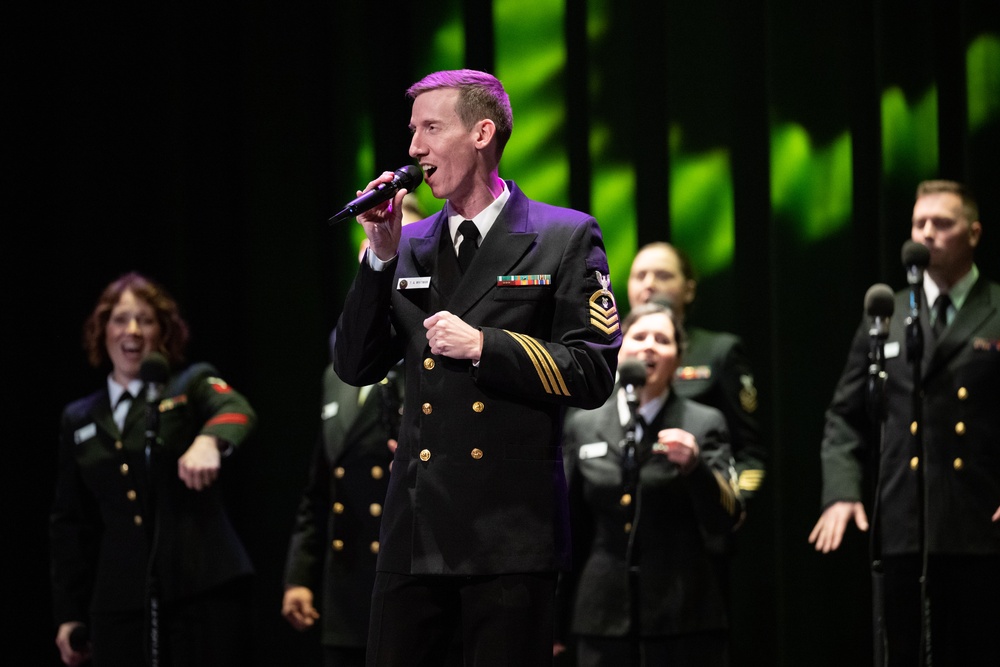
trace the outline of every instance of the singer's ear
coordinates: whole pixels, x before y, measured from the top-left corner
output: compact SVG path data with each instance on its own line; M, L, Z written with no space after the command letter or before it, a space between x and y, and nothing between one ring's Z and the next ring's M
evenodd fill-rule
M980 240L982 232L982 226L980 221L975 221L970 224L969 233L969 242L971 248L976 248Z
M496 128L494 122L489 119L482 119L475 124L473 128L473 134L475 138L475 144L477 149L482 150L486 149L492 142L496 134Z

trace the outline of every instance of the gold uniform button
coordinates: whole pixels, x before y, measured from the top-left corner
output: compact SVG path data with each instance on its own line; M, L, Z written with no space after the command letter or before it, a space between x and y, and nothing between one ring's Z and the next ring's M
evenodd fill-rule
M340 479L345 476L345 469L340 466L335 467L333 473L335 478Z
M968 390L964 387L960 387L957 392L957 396L959 400L966 400L968 396Z
M121 464L120 469L121 474L124 476L128 475L129 471L129 467L127 463L123 464Z
M471 457L476 460L480 460L484 455L483 451L478 448L474 448L470 453Z
M919 466L919 457L913 456L910 461L910 466L911 470L917 470Z
M955 426L955 433L960 436L965 434L966 430L966 426L965 426L964 422L958 422Z
M139 515L135 515L133 519L135 526L140 526L143 524L143 520L141 516Z
M428 357L423 360L423 367L427 370L433 370L436 364L433 358Z
M128 500L134 502L137 498L137 494L135 490L128 490L126 494Z
M380 553L379 552L380 545L378 541L375 541L370 544L370 549L371 553L376 554Z
M915 421L913 421L910 426L910 429L911 435L916 435L918 431L918 423Z
M382 508L380 504L376 503L371 503L369 509L371 516L375 517L379 517L382 513Z
M122 441L118 440L116 440L114 444L115 449L119 451L123 449L123 445Z
M620 497L620 505L624 507L630 506L632 502L632 498L631 494L625 493Z
M332 541L331 547L335 551L342 551L344 548L344 544L343 540L336 539Z
M378 466L373 466L370 473L372 478L376 480L382 479L384 475L384 471L382 467Z
M345 508L343 504L339 502L335 502L332 509L333 513L338 515L343 514Z
M964 466L964 461L960 458L955 458L953 462L953 466L956 471L962 470Z
M423 403L422 406L422 411L425 415L429 415L432 413L433 409L431 404L429 403Z
M419 456L420 460L426 462L431 458L431 453L428 449L424 449L420 451Z
M485 408L484 402L479 401L473 402L472 408L474 412L479 413L483 412Z
M629 522L624 525L624 531L626 534L630 533L632 528L632 524Z

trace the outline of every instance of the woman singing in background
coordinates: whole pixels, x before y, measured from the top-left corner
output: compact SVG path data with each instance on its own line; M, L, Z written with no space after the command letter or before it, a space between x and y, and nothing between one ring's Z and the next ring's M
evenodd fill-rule
M226 512L218 478L223 459L236 450L249 434L256 416L248 402L205 363L183 368L188 329L173 298L160 286L138 273L128 273L105 287L84 327L84 348L93 367L111 367L104 387L66 407L61 422L56 486L50 519L51 575L57 646L66 665L79 665L91 659L96 667L152 665L239 665L250 613L252 564ZM139 370L151 359L161 359L162 385L148 392Z
M726 607L721 583L706 549L706 538L732 530L742 513L725 419L719 410L687 400L670 389L684 344L683 330L669 307L655 303L638 304L623 321L623 335L618 368L623 379L629 366L637 363L635 453L639 472L630 484L623 462L627 427L633 420L623 381L602 408L570 411L565 424L564 446L573 540L573 568L559 582L560 631L554 654L561 654L571 636L575 637L578 667L621 667L641 664L647 667L723 667L728 664Z

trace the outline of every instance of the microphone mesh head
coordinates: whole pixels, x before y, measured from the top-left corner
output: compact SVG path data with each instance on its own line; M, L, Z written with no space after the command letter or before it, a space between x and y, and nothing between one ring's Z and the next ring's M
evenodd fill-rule
M158 352L150 352L143 360L140 367L140 377L143 382L149 384L163 384L169 379L169 365L164 355Z
M410 193L421 184L423 180L423 173L420 167L413 165L407 165L393 172L397 178L399 189L405 189Z
M914 266L920 268L926 268L930 260L930 250L924 245L908 239L902 246L901 255L903 265L907 267Z
M618 369L619 375L622 385L631 385L635 387L645 386L646 380L646 369L644 364L640 361L636 359L630 359L620 362Z
M894 310L894 297L891 288L887 285L880 283L871 286L866 293L865 298L865 310L868 315L874 317L888 317L892 315Z

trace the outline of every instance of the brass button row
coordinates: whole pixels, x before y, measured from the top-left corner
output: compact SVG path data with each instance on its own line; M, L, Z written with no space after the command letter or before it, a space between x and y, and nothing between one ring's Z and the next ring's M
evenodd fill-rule
M382 506L376 502L369 505L369 512L371 516L376 517L380 516L382 513ZM342 515L345 510L344 504L340 502L334 502L332 509L333 513L337 515Z
M370 471L370 474L373 479L378 480L382 479L385 475L385 469L380 466L373 466ZM336 466L333 471L333 476L337 479L343 479L346 473L345 468L341 466Z
M345 545L344 541L339 539L334 539L331 544L332 549L339 552L344 550ZM370 552L374 554L379 554L380 545L378 541L374 541L370 543L369 548Z
M477 413L482 413L485 409L485 404L480 401L475 401L472 405L472 410ZM422 414L429 415L433 413L433 407L431 403L426 402L421 405Z
M470 452L470 456L475 460L480 460L485 456L484 451L478 448L473 448ZM430 450L426 448L420 451L419 456L420 460L424 462L429 461L432 455Z
M956 434L960 436L966 434L966 426L964 422L958 421L955 425L954 429ZM912 435L916 435L919 429L917 421L913 421L910 426L910 431Z
M960 457L956 457L953 461L953 466L954 470L959 471L964 468L964 460ZM919 467L919 457L915 456L910 459L910 469L916 471Z

